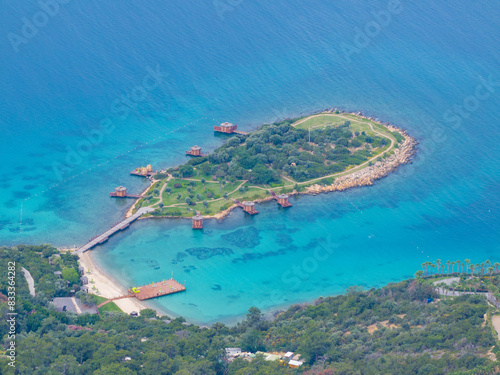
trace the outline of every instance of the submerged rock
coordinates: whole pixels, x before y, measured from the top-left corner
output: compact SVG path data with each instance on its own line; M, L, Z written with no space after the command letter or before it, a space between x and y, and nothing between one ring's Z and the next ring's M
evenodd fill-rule
M219 248L198 247L194 248L190 248L185 250L188 254L197 257L197 259L202 260L208 259L214 256L222 255L223 256L229 255L233 254L233 250L229 248Z
M222 235L221 238L235 246L242 248L253 248L260 244L260 240L261 238L258 230L254 227L249 227L247 228L243 228L227 234Z
M158 269L160 268L159 264L156 260L149 258L132 258L131 261L134 262L140 263L144 263L148 266L154 269Z

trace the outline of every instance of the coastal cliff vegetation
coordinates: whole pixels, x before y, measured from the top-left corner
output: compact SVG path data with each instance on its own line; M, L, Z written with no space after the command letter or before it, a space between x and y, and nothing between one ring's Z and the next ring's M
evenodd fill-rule
M315 303L295 305L268 319L255 307L249 309L247 317L231 328L219 322L207 328L188 324L182 318L156 317L154 311L146 310L139 318L116 312L103 312L99 315L62 313L55 310L47 301L48 297L68 292L48 276L54 269L75 268L73 255L61 254L58 265L51 265L59 252L49 245L0 248L0 264L5 270L9 261L16 261L17 311L16 337L18 354L15 374L152 374L330 374L490 374L498 371L496 357L498 346L488 317L496 311L481 295L470 295L439 299L435 288L421 277L365 291L351 286L344 295L316 299ZM292 351L300 354L304 363L299 369L293 369L277 361L266 361L259 354L251 361L236 359L232 362L226 362L224 348L237 347L254 353L260 351L275 352ZM4 349L8 347L7 302L7 272L0 273L0 330ZM31 296L20 267L26 268L35 278L36 296ZM0 357L0 373L9 373L8 358Z

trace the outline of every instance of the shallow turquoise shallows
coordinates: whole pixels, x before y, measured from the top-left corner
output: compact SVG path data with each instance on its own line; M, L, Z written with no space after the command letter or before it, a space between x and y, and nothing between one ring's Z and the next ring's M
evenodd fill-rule
M466 259L500 261L499 245L500 191L500 69L499 26L500 4L485 1L421 2L358 1L326 2L318 0L275 2L260 0L233 5L227 1L215 2L194 1L108 2L73 0L52 9L44 22L39 3L23 0L12 5L0 4L0 98L0 208L0 244L49 242L58 246L81 245L119 221L131 203L108 198L115 186L124 185L137 194L147 186L146 181L128 175L133 168L151 163L156 169L170 167L185 161L184 151L196 143L208 152L222 143L224 138L214 136L211 126L229 120L248 132L263 123L334 107L364 113L406 128L420 143L415 161L372 186L336 193L292 199L293 207L281 210L274 202L259 205L260 214L249 218L238 209L221 223L206 221L204 231L192 231L189 220L143 220L94 250L95 259L126 287L173 277L187 284L187 292L162 298L152 303L158 308L200 323L234 322L253 305L269 311L298 302L343 292L350 284L369 288L412 276L424 261Z

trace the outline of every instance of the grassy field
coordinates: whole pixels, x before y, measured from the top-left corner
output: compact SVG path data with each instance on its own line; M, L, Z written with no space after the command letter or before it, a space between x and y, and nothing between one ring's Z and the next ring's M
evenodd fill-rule
M359 131L360 133L364 131L369 135L378 135L372 129L372 127L389 138L393 139L395 141L394 137L388 129L381 125L368 119L349 114L343 114L330 113L326 114L322 114L310 116L303 119L298 120L292 124L295 128L302 129L324 128L330 126L337 126L342 124L346 121L351 121L350 129L353 131Z
M309 127L314 128L329 126L334 126L342 124L347 120L337 115L323 114L311 116L299 120L291 125L299 129L309 129Z

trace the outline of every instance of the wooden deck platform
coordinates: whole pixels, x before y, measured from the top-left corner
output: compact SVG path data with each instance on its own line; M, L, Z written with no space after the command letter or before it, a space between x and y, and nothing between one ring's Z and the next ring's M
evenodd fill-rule
M129 198L136 199L141 198L144 196L142 195L133 195L127 194L124 196L120 196L115 192L111 192L110 195L110 197L123 198Z
M130 174L133 175L141 177L145 177L147 178L152 177L158 173L155 171L148 172L145 174L138 172L134 171L131 171Z
M177 281L172 278L167 280L162 281L146 285L139 287L129 289L129 293L133 296L140 300L144 300L159 297L165 295L181 292L186 290L186 287Z
M199 154L195 154L190 151L185 151L185 153L187 156L198 157L205 157L209 155L201 153Z

